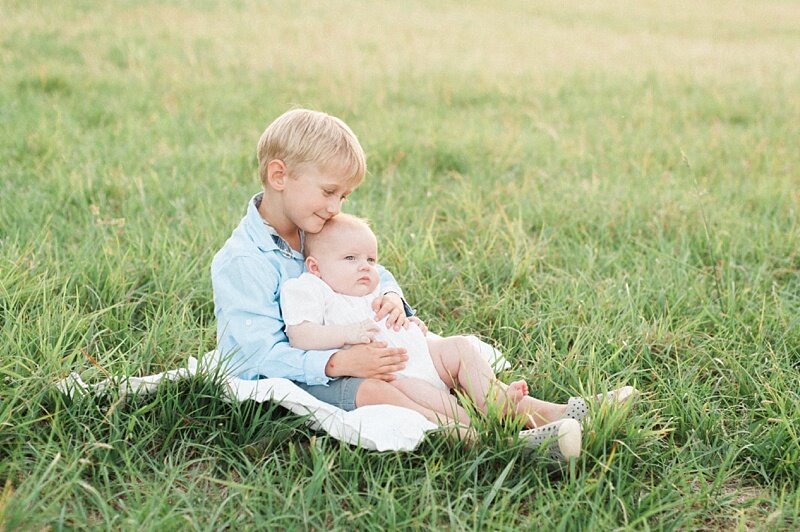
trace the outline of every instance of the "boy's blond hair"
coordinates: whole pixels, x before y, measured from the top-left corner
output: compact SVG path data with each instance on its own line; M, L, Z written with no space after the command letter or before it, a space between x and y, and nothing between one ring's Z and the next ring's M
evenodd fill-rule
M313 254L313 249L318 248L321 243L327 234L338 229L357 228L361 228L365 229L374 236L374 234L367 219L358 217L347 213L341 213L328 220L323 227L321 231L313 234L309 233L305 233L304 246L303 252L305 257Z
M297 165L311 163L321 166L334 165L348 176L349 183L354 187L360 184L366 174L366 159L364 151L352 130L340 119L322 112L303 109L293 109L280 116L269 125L260 137L257 148L260 178L263 185L267 184L267 167L270 161L277 159L282 160L287 167L290 174Z

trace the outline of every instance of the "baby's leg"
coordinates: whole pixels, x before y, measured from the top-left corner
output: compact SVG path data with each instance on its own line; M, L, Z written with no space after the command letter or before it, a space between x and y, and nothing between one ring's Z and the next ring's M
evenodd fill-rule
M428 407L424 406L413 400L406 394L391 383L376 379L366 379L361 383L356 394L356 407L379 404L387 404L411 409L423 415L430 421L439 425L443 425L453 420L444 417L443 414Z
M453 419L465 425L470 425L470 420L466 410L458 404L456 398L449 393L421 379L408 377L410 378L399 378L391 382L390 384L401 391L407 396L419 404L443 415L450 419Z
M503 409L509 409L516 414L524 417L526 426L533 427L558 419L563 415L566 406L541 401L527 395L527 386L522 380L506 385L497 380L493 371L484 357L466 337L456 336L439 339L428 339L428 345L434 364L440 377L446 385L451 387L458 386L463 389L481 411L487 412L487 401L493 401Z

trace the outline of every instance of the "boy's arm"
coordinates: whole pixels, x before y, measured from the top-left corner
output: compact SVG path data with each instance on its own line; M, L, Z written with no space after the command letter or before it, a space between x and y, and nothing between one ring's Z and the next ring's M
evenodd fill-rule
M228 366L235 374L245 379L254 379L262 376L287 378L310 384L325 384L330 379L326 372L326 365L336 350L303 350L292 347L287 339L278 301L279 282L278 273L263 261L245 256L230 259L221 264L212 263L212 281L216 314L218 325L218 347Z
M346 350L300 350L291 346L286 335L278 301L278 273L260 260L245 256L212 263L212 281L217 322L218 348L228 370L243 379L256 379L262 377L280 377L311 384L326 384L331 378L348 376L379 379L389 381L395 378L393 373L404 369L408 358L403 348L391 348L380 342L356 345Z
M376 313L375 320L379 321L388 316L386 323L387 328L393 328L398 331L406 322L403 317L413 316L415 312L413 308L404 300L402 291L392 274L382 266L378 265L381 292L382 296L375 299L373 303L373 309Z
M377 268L379 274L380 288L380 292L383 296L388 293L395 293L401 297L403 297L403 293L399 285L391 272L389 272L386 268L379 264L378 263Z
M294 325L286 325L286 333L292 346L301 349L339 349L347 345L364 344L371 343L379 329L374 320L365 320L361 322L347 325L323 325L307 321Z

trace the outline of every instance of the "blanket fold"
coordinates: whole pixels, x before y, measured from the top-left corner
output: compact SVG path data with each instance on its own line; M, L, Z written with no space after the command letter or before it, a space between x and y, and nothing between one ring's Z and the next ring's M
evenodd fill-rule
M348 412L318 400L289 380L282 378L268 378L256 380L243 380L233 376L222 375L226 399L234 401L276 402L297 415L308 416L307 424L315 430L324 431L336 439L371 450L382 451L407 451L415 449L423 439L426 433L438 427L416 411L389 405L371 405ZM161 381L173 381L187 378L203 373L213 375L219 368L219 352L211 351L199 360L190 356L185 367L143 377L112 377L91 385L84 382L78 373L73 373L56 384L57 389L69 397L79 394L91 393L96 394L117 388L121 399L129 395L145 395L154 393ZM509 364L496 349L475 338L478 346L495 369L505 369Z

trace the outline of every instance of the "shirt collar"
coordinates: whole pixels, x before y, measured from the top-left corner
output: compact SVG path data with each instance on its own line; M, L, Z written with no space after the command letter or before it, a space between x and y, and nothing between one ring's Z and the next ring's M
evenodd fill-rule
M289 259L297 256L302 257L302 253L295 251L291 247L277 232L267 221L262 218L258 210L262 201L264 192L261 192L254 195L248 205L247 213L245 218L248 232L255 242L258 248L262 251L276 250ZM303 231L300 229L301 251L303 250L305 236Z

